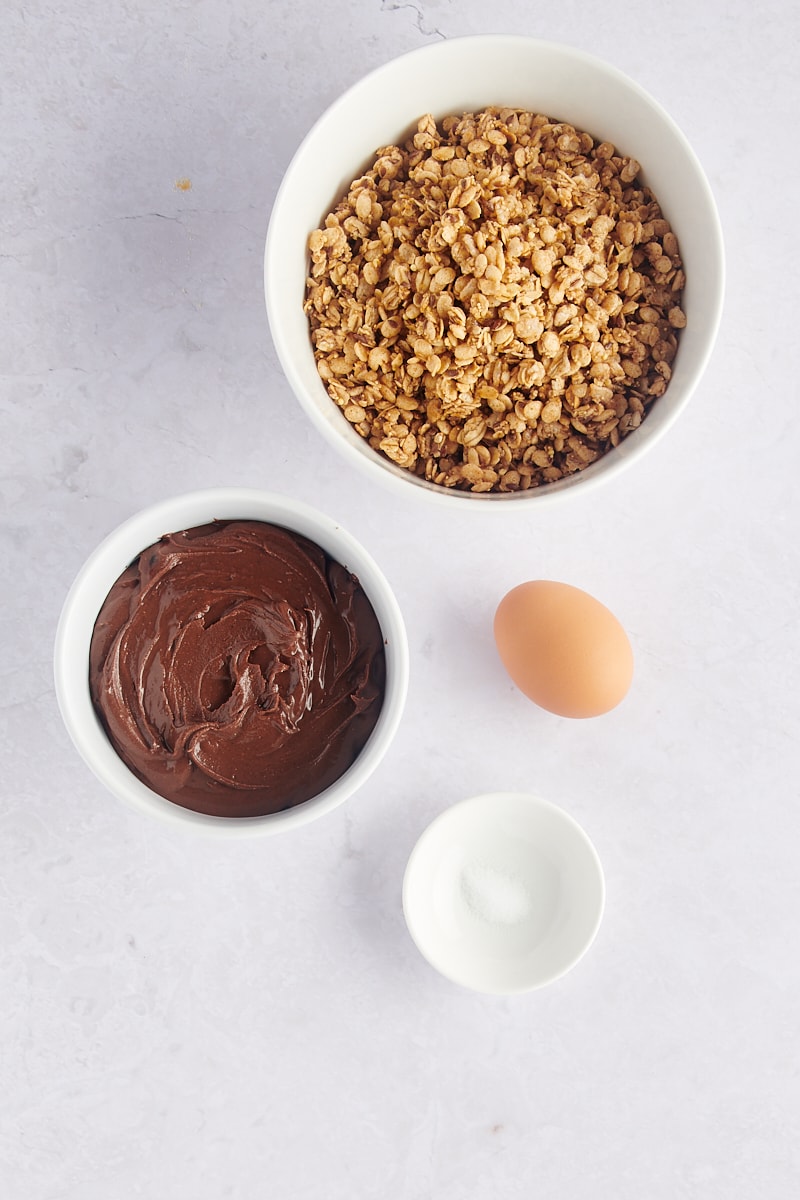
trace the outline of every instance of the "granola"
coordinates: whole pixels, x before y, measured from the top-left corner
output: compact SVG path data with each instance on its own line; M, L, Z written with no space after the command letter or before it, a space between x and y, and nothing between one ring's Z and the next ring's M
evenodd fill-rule
M552 482L588 466L641 424L651 404L666 391L685 318L680 302L685 280L677 239L651 191L639 180L640 163L570 125L524 111L491 107L479 113L419 120L415 134L401 146L385 146L309 239L310 264L305 303L318 370L331 397L345 417L378 453L434 484L477 492L516 492Z

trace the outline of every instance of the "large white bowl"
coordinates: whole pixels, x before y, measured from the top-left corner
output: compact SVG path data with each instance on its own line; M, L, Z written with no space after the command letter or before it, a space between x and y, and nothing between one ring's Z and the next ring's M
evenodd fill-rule
M389 62L356 83L325 112L302 142L286 172L273 207L265 249L265 294L270 326L277 353L293 391L309 417L334 448L377 481L385 481L406 496L416 494L451 504L474 504L505 509L509 505L540 505L596 486L639 458L665 433L685 407L709 360L720 320L724 288L724 257L721 227L711 190L695 153L668 113L639 86L615 67L573 48L524 37L490 35L442 41ZM423 481L382 457L353 429L327 393L317 371L303 306L308 264L307 239L351 183L366 168L378 148L406 137L421 114L429 112L438 117L504 105L545 113L609 141L642 164L642 179L651 187L678 238L687 276L683 304L687 318L667 393L653 405L641 426L594 464L555 483L524 492L501 494L456 491Z
M110 534L91 555L76 578L64 604L55 641L55 687L61 714L74 743L91 770L115 796L140 810L181 825L224 836L246 836L278 832L305 824L338 806L364 784L384 756L396 732L404 706L408 682L408 650L403 618L390 586L370 554L332 518L290 498L254 490L234 488L209 490L177 496L138 513ZM386 660L386 685L383 705L377 724L358 757L345 774L317 796L287 810L256 817L217 817L188 810L156 794L132 773L112 747L93 708L89 688L89 649L96 617L111 587L133 558L164 535L217 519L250 519L279 525L309 538L357 576L372 605L384 635Z

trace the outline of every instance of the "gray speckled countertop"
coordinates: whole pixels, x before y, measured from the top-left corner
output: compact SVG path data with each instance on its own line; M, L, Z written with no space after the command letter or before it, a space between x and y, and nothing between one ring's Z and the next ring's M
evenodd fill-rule
M800 575L794 215L800 184L796 145L798 10L789 4L576 2L422 3L178 0L35 0L3 5L0 213L0 534L3 556L0 834L0 1192L5 1200L253 1200L511 1200L532 1196L574 1200L784 1200L800 1189L796 914L800 903L797 715ZM331 453L293 400L270 343L262 296L262 252L270 205L294 147L329 102L370 67L437 38L494 30L565 40L617 64L657 97L684 129L707 170L724 221L730 278L718 350L687 412L651 455L593 496L508 525L400 504ZM220 484L278 489L330 512L371 550L394 586L409 625L411 685L403 727L382 767L347 805L294 835L250 842L207 842L124 809L90 775L67 738L53 698L51 659L56 619L71 579L97 541L135 510L176 492ZM403 925L399 889L408 852L431 817L465 795L496 789L536 791L569 809L592 836L607 872L607 912L594 948L572 973L544 991L505 1001L468 993L438 977L419 956ZM570 581L601 597L626 625L638 658L634 687L622 707L598 721L570 723L534 709L503 676L491 639L491 613L508 587L537 576Z

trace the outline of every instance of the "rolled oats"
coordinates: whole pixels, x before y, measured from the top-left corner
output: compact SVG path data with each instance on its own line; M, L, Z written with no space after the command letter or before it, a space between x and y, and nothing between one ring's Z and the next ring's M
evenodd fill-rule
M305 303L319 374L346 419L375 450L416 475L446 488L508 492L545 485L590 465L641 424L650 405L666 391L685 318L680 299L685 279L677 240L651 191L639 180L639 163L567 124L520 110L494 108L436 121L426 114L403 146L385 146L309 239L310 266Z

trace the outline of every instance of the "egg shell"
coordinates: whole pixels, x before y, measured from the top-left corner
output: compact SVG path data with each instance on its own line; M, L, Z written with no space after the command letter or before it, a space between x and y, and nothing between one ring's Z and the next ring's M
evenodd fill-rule
M494 621L494 636L501 659L515 685L540 707L563 717L584 718L601 715L618 705L628 692L633 677L633 652L628 638L620 623L610 610L588 593L574 586L553 581L538 580L522 583L507 593L498 606Z

